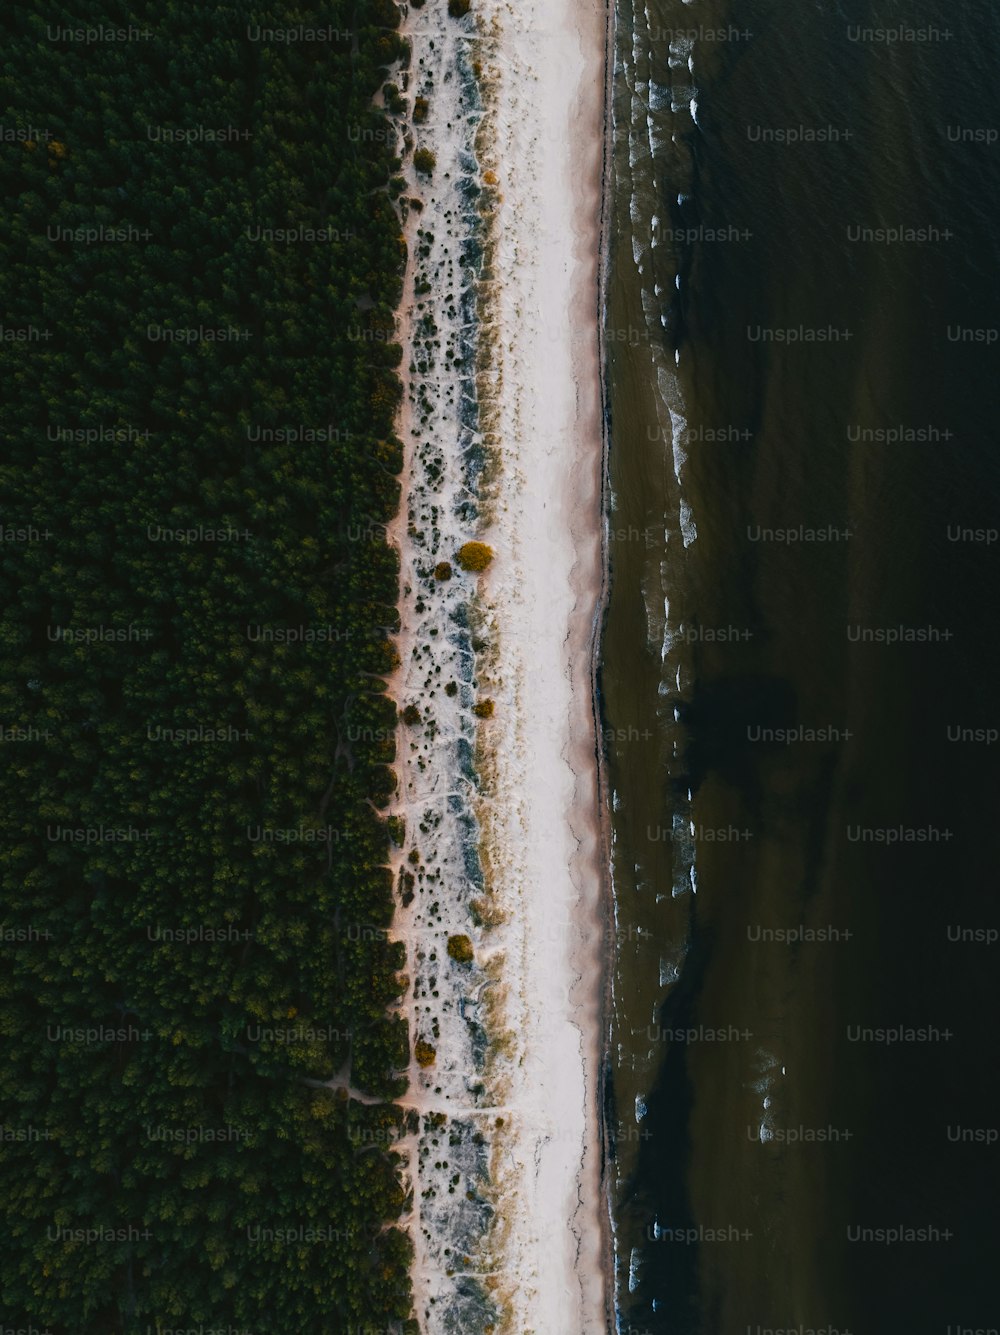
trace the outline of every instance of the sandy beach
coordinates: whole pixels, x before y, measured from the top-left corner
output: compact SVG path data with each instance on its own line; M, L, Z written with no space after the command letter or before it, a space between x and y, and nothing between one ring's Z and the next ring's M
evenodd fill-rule
M429 179L410 172L412 195L422 201L405 222L411 259L401 315L406 397L399 430L405 446L404 507L392 536L401 553L401 666L393 686L400 707L415 706L397 744L398 814L407 824L394 869L404 900L393 932L407 943L409 987L404 1009L423 1061L413 1060L408 1104L420 1115L420 1128L407 1140L416 1313L426 1331L598 1332L608 1329L607 1214L601 1178L599 1088L607 946L604 848L593 688L593 650L603 597L602 489L604 460L598 321L607 16L600 1L538 0L517 7L481 0L459 21L437 7L411 10L404 23L414 51L405 92L426 99L426 117L414 127L414 148L428 147L437 159ZM455 554L470 539L488 544L495 556L485 573L463 572ZM454 944L467 938L472 961Z

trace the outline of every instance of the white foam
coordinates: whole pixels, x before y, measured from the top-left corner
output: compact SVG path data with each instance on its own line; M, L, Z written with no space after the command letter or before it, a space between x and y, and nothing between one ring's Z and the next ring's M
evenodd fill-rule
M681 497L680 502L680 522L684 548L690 547L698 536L697 528L690 505Z
M661 649L661 662L665 662L678 638L678 632L671 625L669 621L669 601L664 598L665 617Z
M675 481L681 483L681 470L687 458L681 442L688 423L682 412L683 401L679 384L671 372L662 366L657 369L657 379L660 396L668 409L671 421L671 440Z
M639 1284L639 1273L641 1265L641 1256L638 1248L632 1248L630 1258L629 1267L628 1288L630 1293L635 1292Z
M649 104L652 111L665 111L669 104L671 95L669 86L659 84L651 80L649 84Z
M667 986L677 981L680 976L680 970L676 961L661 958L659 962L659 982L660 986Z

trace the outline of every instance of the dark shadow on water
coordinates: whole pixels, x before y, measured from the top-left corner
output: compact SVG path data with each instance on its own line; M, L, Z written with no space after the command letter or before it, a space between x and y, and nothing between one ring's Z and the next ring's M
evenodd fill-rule
M759 766L762 753L774 747L752 740L756 729L788 729L796 724L796 693L788 679L759 674L746 674L696 682L691 701L677 701L680 720L687 728L686 773L678 782L696 793L709 774L715 771L725 783L743 790L751 814L758 815L763 795Z

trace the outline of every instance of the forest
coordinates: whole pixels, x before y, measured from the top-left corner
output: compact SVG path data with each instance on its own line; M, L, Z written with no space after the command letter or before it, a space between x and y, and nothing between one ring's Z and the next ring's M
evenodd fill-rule
M203 1327L266 1335L336 1335L364 1325L412 1332L404 1190L392 1144L403 1128L409 1035L390 1009L403 987L404 950L388 940L393 904L388 858L396 714L384 677L396 664L398 564L384 527L398 509L402 450L394 432L400 348L392 339L406 253L395 199L401 166L379 91L408 53L393 0L290 4L235 0L71 0L59 10L23 0L3 8L0 104L0 379L0 742L3 748L0 931L0 1185L4 1198L0 1301L3 1324L64 1335L126 1335Z

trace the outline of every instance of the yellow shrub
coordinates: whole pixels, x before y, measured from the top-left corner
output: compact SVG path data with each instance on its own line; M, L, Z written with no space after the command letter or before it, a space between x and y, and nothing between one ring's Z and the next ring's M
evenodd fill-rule
M474 953L472 943L469 937L465 935L453 935L448 938L447 951L450 958L461 964L471 963L474 958Z
M488 545L475 541L469 541L462 546L457 554L457 561L464 571L480 572L486 569L493 559L493 550Z

